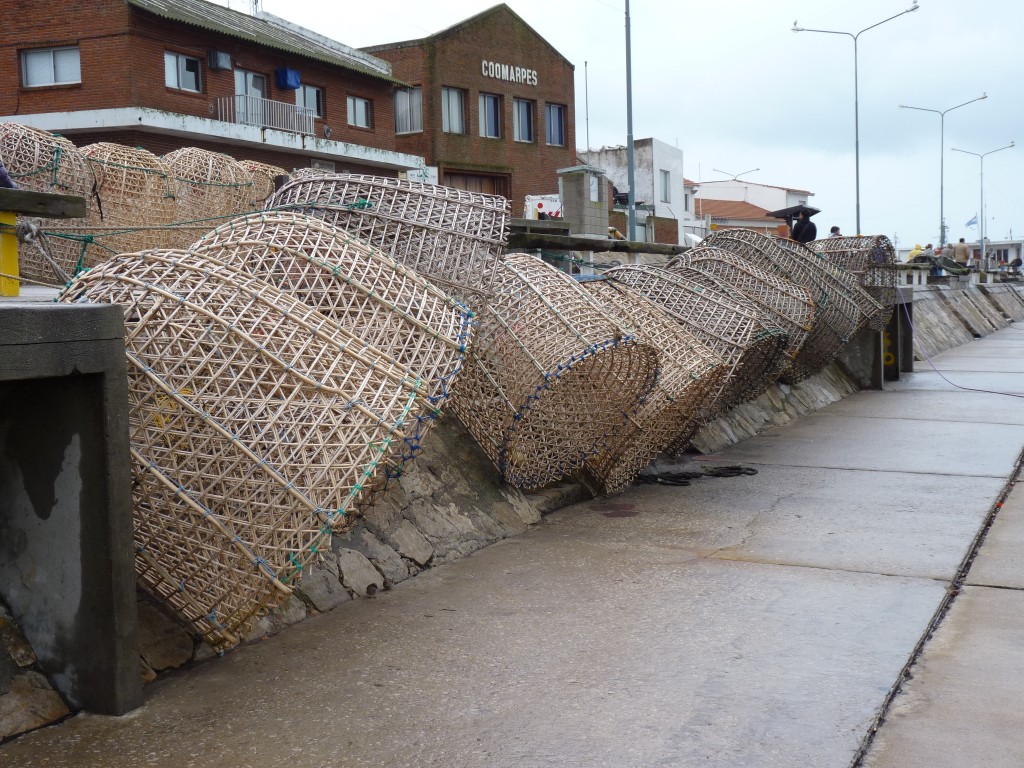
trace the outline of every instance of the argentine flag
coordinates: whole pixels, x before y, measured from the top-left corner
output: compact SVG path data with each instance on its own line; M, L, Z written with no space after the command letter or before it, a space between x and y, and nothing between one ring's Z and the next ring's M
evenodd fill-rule
M969 227L973 227L977 225L978 221L977 215L975 215L972 219L967 222L965 226Z

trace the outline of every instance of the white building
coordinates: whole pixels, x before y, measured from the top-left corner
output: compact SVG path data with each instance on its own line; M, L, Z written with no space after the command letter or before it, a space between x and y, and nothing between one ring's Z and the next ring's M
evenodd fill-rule
M713 200L745 202L768 211L774 211L801 204L808 205L813 193L805 190L763 184L737 179L730 179L719 181L699 181L696 197Z
M694 185L683 178L683 154L681 150L657 139L646 138L634 141L634 178L635 182L634 201L638 206L642 205L646 208L637 212L642 218L649 209L658 217L677 219L679 243L686 243L685 234L697 232L702 236L703 224L693 215ZM618 194L623 196L629 192L627 157L627 149L624 145L577 152L579 157L588 164L602 169Z

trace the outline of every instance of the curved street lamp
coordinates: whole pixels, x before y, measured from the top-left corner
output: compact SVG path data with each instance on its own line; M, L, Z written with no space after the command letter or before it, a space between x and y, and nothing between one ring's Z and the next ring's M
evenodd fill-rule
M859 142L859 98L858 65L858 50L857 45L859 36L863 33L908 13L919 10L918 0L913 0L912 7L863 29L856 33L841 31L805 28L799 26L795 20L792 28L792 32L811 32L849 36L853 40L854 50L855 110L855 171L856 193L856 224L857 234L861 234L861 227Z
M933 109L923 108L900 104L900 108L934 113L940 115L940 236L939 240L940 248L944 248L946 241L946 227L944 217L944 118L947 113L967 105L987 98L987 93L983 93L981 96L942 111Z
M983 153L977 153L951 147L951 151L959 152L972 155L978 157L980 161L980 221L981 260L984 266L986 273L989 269L988 259L986 251L985 234L984 191L984 179L983 175L984 157L993 153L1014 147L1015 143L1012 140L1009 145Z

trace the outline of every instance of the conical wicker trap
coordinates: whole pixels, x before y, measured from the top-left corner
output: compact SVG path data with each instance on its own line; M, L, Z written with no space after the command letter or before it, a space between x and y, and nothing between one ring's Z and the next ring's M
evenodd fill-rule
M785 353L791 360L796 357L813 327L814 317L814 302L809 289L754 266L730 251L708 246L699 246L686 252L673 264L699 270L738 291L762 310L762 316L788 334L789 340Z
M478 308L479 325L452 401L453 410L510 483L525 489L537 488L561 478L602 447L603 442L622 428L624 421L654 384L658 362L656 349L637 342L601 310L572 278L528 254L512 254L497 267L491 300Z
M807 243L809 249L835 262L847 273L856 278L861 286L881 305L881 311L867 318L866 326L879 332L886 327L896 302L897 290L896 254L892 243L885 235L828 238Z
M0 124L0 159L12 179L21 189L85 197L87 208L92 208L95 179L91 168L76 147L67 139L36 128L11 122ZM89 218L62 220L60 232L48 220L42 223L43 229L49 234L34 247L23 247L19 252L19 274L25 279L49 285L64 285L79 269L93 265L86 260L84 239L66 236L68 231L76 231L88 226ZM28 220L20 215L17 219L19 224Z
M784 373L783 379L792 384L820 371L833 361L848 343L859 326L862 315L859 307L850 290L850 278L843 275L837 266L798 243L746 230L733 229L714 232L702 241L701 245L721 248L730 251L751 265L810 289L815 303L815 320L814 327L790 366Z
M275 190L275 177L287 175L287 171L280 167L256 161L243 159L237 161L239 165L251 173L253 182L252 197L247 210L254 210L262 208L266 200Z
M105 258L118 253L132 252L163 246L168 237L167 227L172 223L174 215L174 194L171 176L161 159L146 150L105 142L84 146L81 151L88 161L96 177L101 231L92 232L97 248Z
M728 372L723 360L657 305L624 284L609 278L599 278L581 282L588 294L616 321L639 339L659 350L660 374L654 389L618 433L611 435L600 452L586 460L583 470L588 477L587 484L597 488L600 493L612 494L629 485L662 449L683 441L688 442L702 423L702 415L710 410L710 400L716 397Z
M173 180L175 229L170 232L167 247L185 248L202 233L230 218L253 210L254 185L252 173L228 155L193 147L185 147L165 154L163 160Z
M382 177L348 174L328 174L290 181L269 199L264 207L294 210L316 216L383 250L397 260L425 276L455 289L488 290L507 241L510 212L509 201L504 197L472 193L447 187ZM462 292L455 290L455 295L466 298Z
M709 419L735 405L759 394L774 381L787 340L786 334L776 329L766 329L761 321L758 307L742 297L708 287L708 276L683 268L670 270L644 265L630 265L610 269L607 275L628 285L659 306L723 359L728 371L721 390L702 418Z
M286 211L257 212L223 224L193 244L190 251L221 260L270 283L327 316L388 358L389 362L414 379L421 380L427 397L400 440L396 469L414 456L426 431L450 393L471 337L472 312L411 270L395 262L375 248L357 240L320 219Z
M120 303L125 310L137 572L143 585L178 611L217 648L237 641L237 631L257 614L283 597L340 521L347 517L363 483L370 481L420 398L414 382L321 314L267 284L226 265L179 250L123 255L79 276L61 295L64 302Z

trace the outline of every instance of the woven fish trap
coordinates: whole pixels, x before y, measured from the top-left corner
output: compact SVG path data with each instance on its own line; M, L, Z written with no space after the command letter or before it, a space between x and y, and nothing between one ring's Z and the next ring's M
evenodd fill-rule
M0 123L0 158L10 177L20 189L84 197L88 208L92 206L95 180L91 167L76 147L65 138L45 131L16 123ZM70 233L89 225L87 218L60 220L60 229L55 228L50 220L41 221L39 225L45 235L36 237L19 250L19 275L28 280L49 285L62 286L81 269L92 265L92 260L86 261L85 238ZM17 225L31 221L31 217L17 216Z
M132 462L136 571L145 588L166 601L216 648L230 646L251 619L289 594L304 567L315 559L332 531L344 529L362 484L371 481L421 396L415 382L323 315L264 282L228 266L180 250L125 254L79 276L61 295L64 302L116 303L124 306L129 383L129 428Z
M608 496L623 489L664 449L684 439L688 442L702 422L701 418L720 389L728 371L722 359L657 305L623 283L605 277L581 282L587 293L615 320L634 336L659 350L660 376L650 394L624 424L621 430L608 438L599 452L584 462L585 484Z
M468 298L461 289L487 291L507 243L510 214L509 201L504 197L473 193L442 186L366 175L326 174L292 180L269 198L264 208L294 210L316 216L383 250L395 259L425 276L444 285L459 298Z
M733 288L761 308L763 318L786 332L790 338L784 354L791 360L795 358L813 328L814 320L814 301L809 289L752 265L732 252L709 246L698 246L682 255L675 265L696 269Z
M815 324L799 352L781 378L790 383L796 383L822 370L836 358L849 342L861 323L861 311L850 289L850 279L835 265L823 257L818 256L802 245L791 240L772 237L747 230L733 229L714 232L702 241L702 245L721 248L735 254L752 265L809 289L815 303Z
M897 300L897 259L893 243L885 235L867 236L827 238L808 243L807 247L814 252L826 257L840 266L846 273L855 277L868 294L880 304L881 311L867 318L865 325L875 331L884 331Z
M167 247L185 248L203 233L227 219L253 210L254 184L252 173L228 155L193 147L185 147L168 153L162 158L173 180L175 228L168 232Z
M735 405L759 394L772 383L787 341L786 334L776 329L767 329L761 321L758 308L742 296L709 287L708 277L695 271L679 268L671 270L645 265L628 265L611 269L605 274L630 286L660 307L723 359L727 372L721 389L701 417L706 422Z
M377 249L354 238L322 220L288 211L256 212L224 223L190 246L190 251L228 263L281 289L325 315L369 345L412 378L422 381L426 397L409 422L386 474L395 476L418 451L421 441L451 392L471 338L473 312L407 267L402 266ZM359 503L370 503L368 494Z
M139 251L164 245L168 236L167 229L174 219L174 195L172 179L168 169L160 158L144 149L105 142L84 146L81 151L88 161L96 177L98 218L92 217L96 228L89 231L96 243L88 249L100 251L99 261L116 254Z
M491 300L477 308L478 327L451 403L454 411L510 484L527 489L539 488L565 476L598 450L608 438L622 429L626 417L649 392L657 375L658 353L653 347L639 342L614 322L571 277L528 254L512 254L497 267Z
M287 171L280 167L252 160L238 160L237 163L252 174L253 185L252 190L252 197L246 210L254 210L262 208L266 200L275 190L275 177L288 175Z

